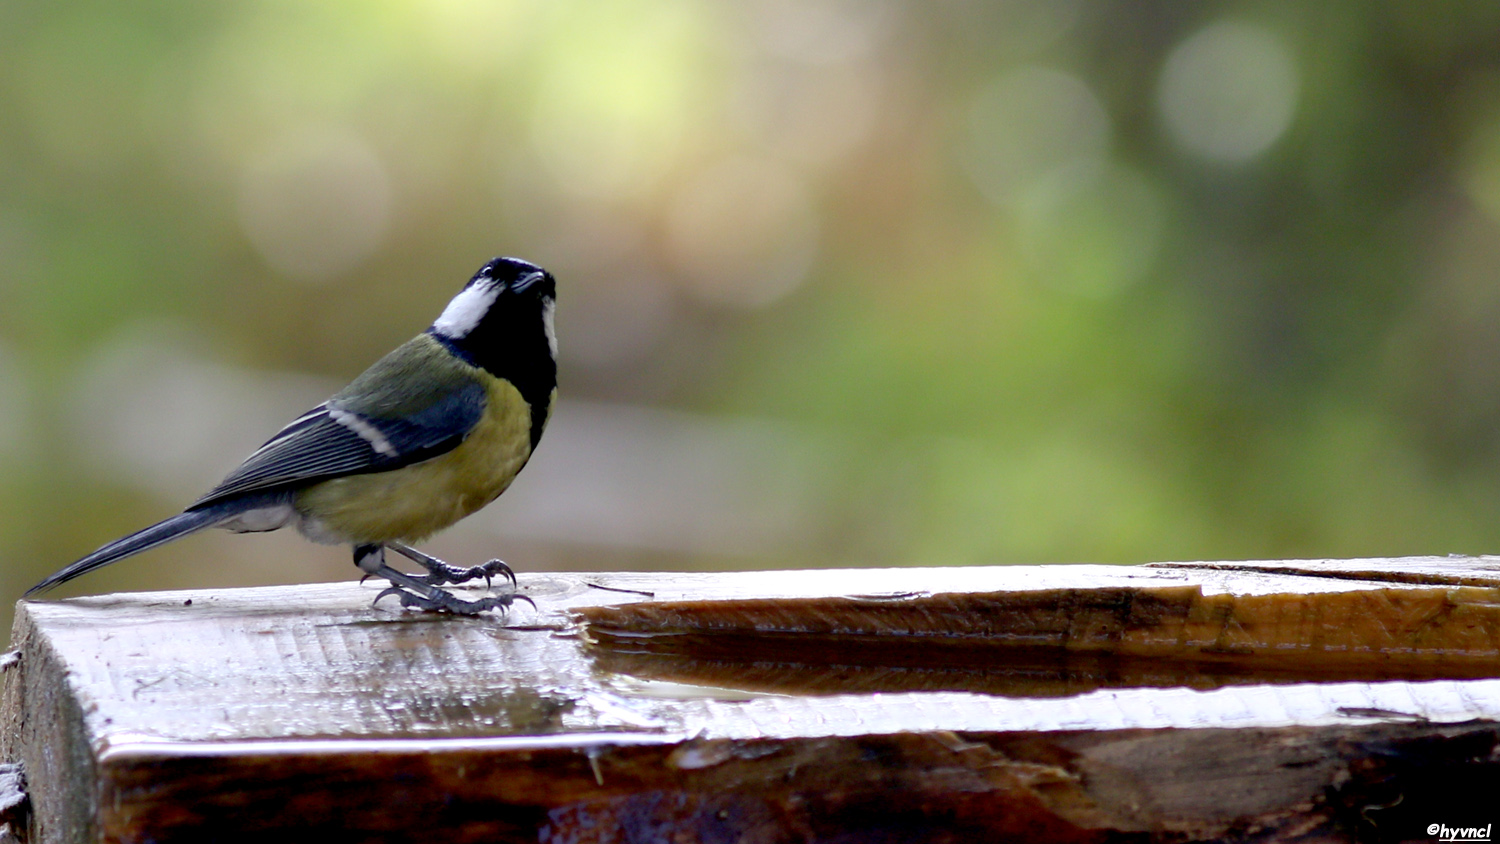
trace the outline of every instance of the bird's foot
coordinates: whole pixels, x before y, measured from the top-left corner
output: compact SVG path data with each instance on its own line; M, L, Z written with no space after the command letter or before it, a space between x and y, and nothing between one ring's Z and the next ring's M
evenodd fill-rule
M509 581L512 588L517 584L513 570L501 560L493 559L481 565L469 567L461 567L448 564L440 560L434 560L438 564L427 569L429 573L423 580L432 585L459 584L483 577L487 588L492 585L492 578L498 574Z
M387 579L392 585L379 593L375 599L375 604L387 596L396 595L403 607L420 609L431 612L444 612L459 615L473 615L492 610L506 611L516 600L525 601L535 607L535 603L527 596L518 594L513 584L502 594L483 597L475 600L464 600L422 578L412 577L385 564L370 574Z
M460 584L483 577L487 588L491 586L493 577L499 575L509 580L512 593L517 584L514 572L506 563L498 559L493 559L481 565L469 567L461 567L452 565L401 543L390 543L389 548L419 564L429 572L422 580L429 585Z
M391 586L381 592L375 599L375 604L390 594L398 597L402 606L432 612L444 612L459 615L477 615L483 612L497 609L503 612L517 600L523 600L535 604L525 596L512 593L488 596L474 600L463 600L442 589L435 589L428 595L417 594L399 586Z

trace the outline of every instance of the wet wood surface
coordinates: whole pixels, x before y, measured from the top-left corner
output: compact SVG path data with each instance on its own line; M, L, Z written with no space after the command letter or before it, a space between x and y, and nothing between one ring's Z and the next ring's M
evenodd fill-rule
M1389 560L715 573L522 574L521 591L537 603L502 617L459 618L370 606L377 589L351 584L118 595L19 605L0 716L0 761L24 766L30 810L17 821L38 841L372 840L389 841L954 841L1423 840L1427 823L1479 819L1491 801L1463 802L1470 788L1500 784L1500 569L1496 558L1414 558Z

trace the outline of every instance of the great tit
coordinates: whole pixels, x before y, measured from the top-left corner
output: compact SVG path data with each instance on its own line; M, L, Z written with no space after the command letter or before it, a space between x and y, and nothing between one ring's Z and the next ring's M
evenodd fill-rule
M291 524L316 543L351 543L356 566L391 583L375 600L395 595L405 607L467 615L507 607L516 599L514 574L500 559L469 568L450 565L409 546L486 506L506 490L536 449L556 398L555 280L550 273L525 261L501 257L484 264L426 331L386 355L330 399L291 422L183 513L108 544L44 579L25 594L32 595L114 562L206 528L217 527L237 532L271 531ZM509 580L506 592L464 601L440 587L498 575ZM384 561L387 547L421 565L429 573L421 578L395 570Z

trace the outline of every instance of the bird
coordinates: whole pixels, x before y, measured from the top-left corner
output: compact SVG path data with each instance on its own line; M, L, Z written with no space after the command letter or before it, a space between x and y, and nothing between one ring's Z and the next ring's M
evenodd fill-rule
M455 566L417 550L413 544L481 509L506 490L537 449L557 397L556 281L550 272L518 258L496 257L482 266L426 330L387 354L329 399L290 422L184 512L103 546L42 580L25 593L28 597L115 562L204 529L221 528L240 533L270 531L291 525L313 542L351 545L357 568L390 584L374 601L393 595L406 608L463 615L506 609L519 597L514 572L498 558L474 567ZM443 586L484 578L488 588L496 575L508 580L508 589L473 600L461 599ZM385 562L388 549L425 568L426 577L404 573Z

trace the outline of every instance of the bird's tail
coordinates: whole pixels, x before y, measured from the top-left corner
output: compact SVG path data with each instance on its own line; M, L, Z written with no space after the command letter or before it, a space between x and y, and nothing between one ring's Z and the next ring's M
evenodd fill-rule
M233 514L224 508L210 507L200 510L191 510L170 518L125 537L107 544L49 576L25 592L27 597L56 586L94 570L184 536L220 524Z

